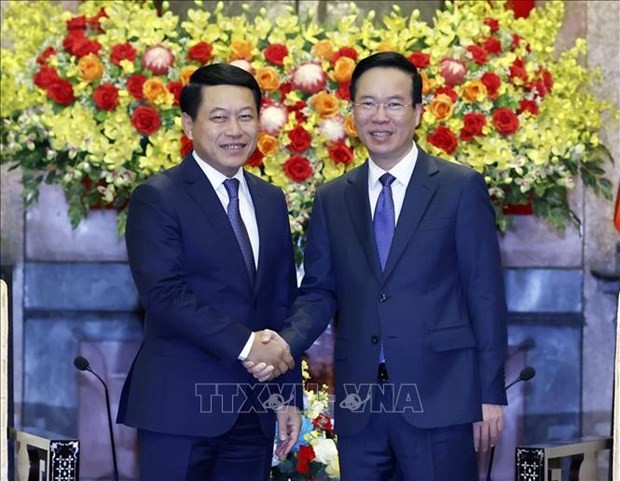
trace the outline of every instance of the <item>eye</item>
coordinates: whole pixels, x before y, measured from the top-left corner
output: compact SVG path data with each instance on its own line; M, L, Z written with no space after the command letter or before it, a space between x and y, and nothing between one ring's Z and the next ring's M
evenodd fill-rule
M377 103L373 101L369 100L364 101L360 102L360 106L364 109L373 109L377 107Z
M387 109L393 111L399 111L403 109L404 107L405 106L401 103L397 102L388 102L386 106Z
M254 119L254 117L253 115L248 113L249 114L243 114L239 116L240 120L245 121L250 121Z
M227 118L225 116L221 115L215 115L210 117L210 120L214 122L219 123L225 122Z

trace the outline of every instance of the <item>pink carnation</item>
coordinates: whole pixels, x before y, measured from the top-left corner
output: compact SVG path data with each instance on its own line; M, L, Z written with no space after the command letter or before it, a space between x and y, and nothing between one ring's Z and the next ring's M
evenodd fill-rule
M293 88L297 89L309 94L313 94L322 90L323 90L327 82L327 77L323 69L319 63L309 62L301 65L292 72L292 82Z
M268 105L262 108L260 115L260 129L272 135L277 135L286 123L288 118L288 110L282 105L273 103L275 104Z
M155 45L148 48L144 53L142 60L143 67L149 70L156 75L166 75L171 66L173 65L175 58L172 52L167 48L161 45Z

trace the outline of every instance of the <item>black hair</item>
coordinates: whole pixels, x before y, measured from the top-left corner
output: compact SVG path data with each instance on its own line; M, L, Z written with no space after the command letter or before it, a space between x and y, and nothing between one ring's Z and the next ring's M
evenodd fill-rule
M405 73L411 77L412 81L412 100L414 104L422 104L422 79L416 67L404 56L396 52L379 52L365 58L358 62L352 74L350 86L350 96L351 100L355 100L357 85L360 77L367 71L373 68L395 68Z
M180 107L182 112L187 114L195 121L200 106L202 102L202 86L230 85L239 86L249 88L252 92L258 113L260 111L261 99L261 90L254 76L241 68L236 66L224 63L217 63L198 68L191 76L188 84L183 87L180 98Z

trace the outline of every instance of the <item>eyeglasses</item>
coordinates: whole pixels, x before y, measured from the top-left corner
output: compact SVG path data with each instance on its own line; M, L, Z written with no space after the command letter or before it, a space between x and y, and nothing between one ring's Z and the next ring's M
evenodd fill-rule
M354 102L353 105L355 107L361 112L370 114L378 112L379 107L382 105L387 113L397 115L404 112L406 108L411 106L414 104L405 104L398 102L392 101L383 103L372 100L366 100L359 102Z

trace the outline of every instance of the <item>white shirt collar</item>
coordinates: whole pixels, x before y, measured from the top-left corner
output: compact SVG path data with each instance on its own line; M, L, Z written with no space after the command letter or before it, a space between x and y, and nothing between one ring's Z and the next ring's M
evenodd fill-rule
M412 144L412 149L388 172L395 177L397 181L406 186L408 185L416 163L418 155L418 149L414 141ZM379 167L369 156L369 185L372 189L376 184L380 182L379 179L386 171Z
M240 184L240 189L247 192L247 186L242 167L240 167L233 177L227 177L202 159L200 157L194 150L192 153L194 158L198 165L207 177L215 190L223 186L224 181L230 178L235 178L239 180Z

